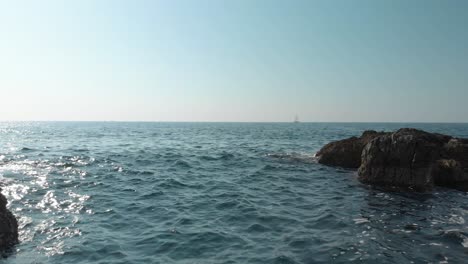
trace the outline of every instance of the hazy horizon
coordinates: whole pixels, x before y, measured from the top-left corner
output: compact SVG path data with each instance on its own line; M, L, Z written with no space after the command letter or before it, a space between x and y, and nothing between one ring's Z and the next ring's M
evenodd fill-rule
M0 120L0 123L229 123L262 124L260 123L269 124L283 124L296 123L291 121L161 121L155 120L151 121L137 120L122 120L118 121L112 120ZM301 121L298 123L313 124L379 124L468 124L468 122L454 122L436 121L432 122L416 121Z
M296 114L302 122L329 122L468 123L468 33L466 29L468 5L467 1L401 1L263 1L91 1L67 2L55 0L39 1L0 1L0 85L1 89L0 121L102 121L167 122L292 122Z

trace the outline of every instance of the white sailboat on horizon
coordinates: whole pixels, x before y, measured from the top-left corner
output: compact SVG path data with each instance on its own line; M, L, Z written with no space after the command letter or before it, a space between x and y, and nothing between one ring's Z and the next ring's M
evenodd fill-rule
M298 116L299 115L295 115L294 123L300 123Z

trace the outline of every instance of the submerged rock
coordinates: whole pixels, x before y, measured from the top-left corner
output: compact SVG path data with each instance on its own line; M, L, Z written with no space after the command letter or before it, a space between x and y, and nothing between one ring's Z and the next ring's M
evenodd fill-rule
M421 130L404 128L392 133L380 133L374 132L372 137L366 141L364 135L370 132L365 132L361 138L352 138L330 143L317 153L319 157L319 162L324 164L354 168L359 167L358 178L361 182L386 187L401 187L407 189L419 191L429 191L435 186L441 186L468 191L468 139L461 139L435 133L429 133ZM327 157L323 163L319 153L325 153L330 156L336 155L334 158ZM359 162L357 158L360 144L365 144L361 150ZM350 159L353 163L348 163ZM344 164L354 166L344 166Z
M5 250L18 243L18 224L16 219L12 213L6 208L7 202L6 198L0 193L0 251Z
M379 136L386 134L385 132L378 132L370 130L365 132L359 137L353 137L329 143L322 148L316 155L319 163L326 165L333 166L337 166L347 168L359 168L361 164L361 156L363 148L373 139Z

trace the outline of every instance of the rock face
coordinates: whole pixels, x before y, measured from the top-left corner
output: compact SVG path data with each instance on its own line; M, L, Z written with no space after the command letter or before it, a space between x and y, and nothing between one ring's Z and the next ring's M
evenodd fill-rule
M366 145L362 153L362 163L359 169L359 180L365 183L369 183L378 185L403 187L423 191L430 190L435 185L457 188L461 188L468 183L468 174L464 171L466 167L468 159L468 147L466 140L453 138L445 135L428 133L420 130L412 129L401 129L393 133L379 137Z
M331 166L337 166L347 168L359 168L361 163L361 156L363 148L373 139L379 136L388 134L384 132L369 131L365 131L360 137L353 137L346 139L329 143L322 148L316 155L319 163Z
M373 137L366 141L364 135L371 133L366 131L361 138L352 138L327 144L317 155L324 153L335 158L326 157L325 162L321 162L323 158L319 156L319 162L324 164L354 168L359 167L358 178L361 182L386 187L398 187L418 191L429 191L435 186L441 186L468 191L468 139L460 139L445 135L432 133L408 128L404 128L392 133L380 133L372 132ZM360 160L356 161L359 144L365 144L361 151ZM342 166L345 164L354 166Z
M18 224L16 219L12 213L6 208L7 202L6 198L0 193L0 251L2 251L9 248L17 243L18 243Z

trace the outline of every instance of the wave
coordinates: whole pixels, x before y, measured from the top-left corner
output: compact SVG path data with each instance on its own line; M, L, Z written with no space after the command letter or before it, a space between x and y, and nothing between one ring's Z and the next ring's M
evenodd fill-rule
M199 157L199 159L207 161L212 161L225 160L223 161L231 160L236 157L235 156L235 155L231 153L225 152L223 152L223 153L215 155L203 155Z
M455 229L450 230L442 231L439 235L450 242L454 243L458 245L462 245L463 247L468 248L468 233L464 231Z
M316 163L317 161L315 154L306 153L298 152L287 152L283 153L270 153L266 155L269 159L270 158L282 161L294 163Z
M36 150L31 148L25 147L24 147L19 150L22 152L31 152Z
M186 161L182 160L176 160L172 165L172 167L177 168L181 168L188 169L193 167Z

